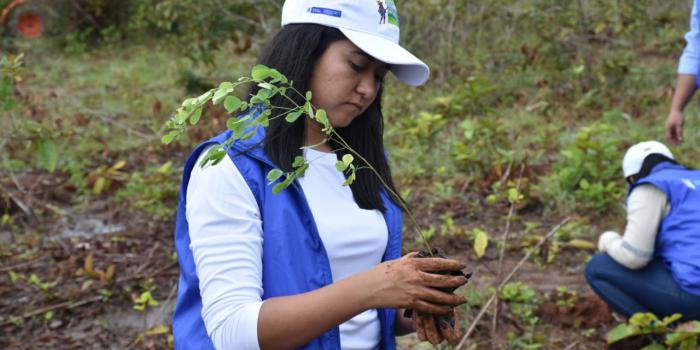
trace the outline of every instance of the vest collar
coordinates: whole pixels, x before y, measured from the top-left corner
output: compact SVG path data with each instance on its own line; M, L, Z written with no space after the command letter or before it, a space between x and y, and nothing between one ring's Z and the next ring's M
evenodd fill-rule
M664 161L654 166L647 177L661 171L669 169L674 169L678 170L685 169L683 166L669 161ZM646 178L645 177L641 179L637 179L633 184L628 185L628 196L634 188L638 186L638 184Z

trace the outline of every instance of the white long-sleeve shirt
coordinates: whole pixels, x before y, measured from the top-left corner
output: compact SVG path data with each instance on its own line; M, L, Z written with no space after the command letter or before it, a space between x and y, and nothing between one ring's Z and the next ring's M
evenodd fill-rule
M233 162L226 156L219 164L205 168L195 167L188 184L186 212L193 255L199 280L203 307L202 316L208 333L217 349L259 349L257 326L263 291L262 278L263 233L259 209L253 194ZM305 150L304 156L311 164L304 177L299 180L311 210L329 259L333 280L337 281L369 269L380 263L386 247L388 237L387 226L380 211L360 209L355 202L350 188L342 185L345 178L335 168L336 154ZM376 309L371 309L359 314L339 326L341 347L345 349L377 349L380 339L380 325Z
M690 30L686 33L685 38L687 44L680 58L678 68L678 74L684 74L697 75L700 71L700 14L696 5L696 0L693 1L693 2L690 20Z
M634 188L627 199L627 223L623 237L615 231L607 231L600 236L598 245L600 252L605 252L618 263L631 269L638 269L646 266L653 257L654 248L659 225L670 209L666 195L660 190L651 184L644 184Z

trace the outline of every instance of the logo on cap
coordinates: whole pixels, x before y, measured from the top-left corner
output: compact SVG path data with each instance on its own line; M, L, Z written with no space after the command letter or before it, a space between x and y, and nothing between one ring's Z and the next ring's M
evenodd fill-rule
M394 0L377 0L378 7L378 11L380 16L379 23L382 24L386 24L387 22L398 27L399 25L399 19L397 9Z
M342 11L328 8L316 7L312 7L307 10L307 11L311 13L317 14L328 15L326 16L341 17L342 15Z

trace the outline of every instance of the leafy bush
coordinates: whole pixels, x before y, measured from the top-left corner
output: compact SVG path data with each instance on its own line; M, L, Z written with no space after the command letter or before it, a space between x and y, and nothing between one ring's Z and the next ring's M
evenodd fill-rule
M272 31L272 22L276 24L281 7L280 2L271 0L258 1L254 0L237 0L233 1L205 0L194 2L187 0L133 0L135 10L130 22L130 30L146 30L166 38L178 46L186 56L197 62L204 62L213 66L212 52L226 42L234 42L236 54L247 50L251 45L251 36L260 33L268 33Z
M38 155L35 165L50 171L55 169L57 162L56 149L53 140L53 134L50 127L39 120L18 117L20 108L25 102L16 90L16 84L22 81L24 72L23 65L23 55L13 55L5 54L0 57L0 112L8 119L4 120L6 127L0 130L1 148L11 151L2 155L2 168L17 169L27 167L25 155Z
M456 138L453 142L453 150L451 154L459 169L473 176L482 177L489 175L496 168L501 168L514 160L514 153L512 149L510 137L510 128L500 120L489 118L475 118L473 119L465 119L459 124L460 129L463 133L461 137Z
M117 191L115 198L116 201L121 201L128 200L131 204L132 208L146 212L155 219L160 220L167 220L175 214L179 189L180 174L178 169L173 168L171 161L162 165L148 168L140 171L136 171L132 173L125 187Z
M553 207L563 206L579 205L584 208L597 210L602 213L620 200L625 192L620 169L622 154L619 149L621 143L619 134L609 125L602 122L583 127L576 135L574 139L563 145L562 150L555 161L552 173L542 178L538 186L542 191L544 196Z

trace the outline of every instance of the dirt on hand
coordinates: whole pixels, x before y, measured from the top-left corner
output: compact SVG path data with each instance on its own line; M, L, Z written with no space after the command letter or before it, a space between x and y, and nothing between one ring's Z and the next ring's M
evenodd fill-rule
M426 339L444 339L453 344L459 341L462 333L456 318L456 313L454 307L452 312L442 315L432 315L419 312L415 316L413 310L409 309L405 310L404 317L413 319L417 328L423 325ZM419 251L415 258L429 258L434 257L447 259L447 255L441 250L433 247L432 254L424 250ZM455 276L464 276L467 280L471 277L472 273L465 273L461 271L447 270L443 271L437 271L432 273L445 275L447 274ZM444 288L436 288L447 293L453 293L456 288L450 287ZM424 326L430 322L430 328ZM416 322L416 319L420 319L420 322Z

